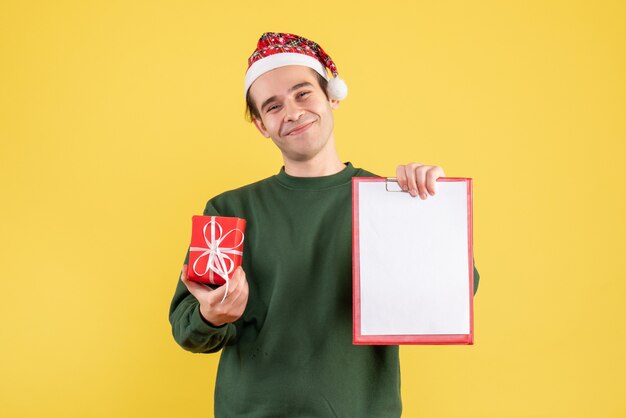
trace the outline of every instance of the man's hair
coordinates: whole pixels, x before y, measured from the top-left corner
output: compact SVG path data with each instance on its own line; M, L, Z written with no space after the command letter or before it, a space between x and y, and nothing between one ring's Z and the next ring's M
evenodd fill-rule
M250 95L250 89L247 90L246 97L246 107L245 116L247 121L252 122L253 118L261 120L260 114ZM317 71L310 69L316 76L318 83L320 87L324 93L327 99L329 98L327 90L328 80L321 75Z

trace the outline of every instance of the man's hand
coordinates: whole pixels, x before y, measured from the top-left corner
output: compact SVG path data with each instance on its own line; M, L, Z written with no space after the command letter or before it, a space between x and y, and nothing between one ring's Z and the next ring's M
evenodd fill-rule
M187 273L188 266L184 265L182 270L180 279L186 286L189 291L200 303L200 312L204 318L211 324L215 326L220 326L226 323L234 322L242 316L247 304L249 288L245 273L240 266L234 272L229 282L229 291L224 300L226 286L224 285L214 290L200 283L189 281Z
M429 195L435 196L435 186L437 178L445 176L443 169L438 166L425 165L418 163L411 163L404 165L399 165L396 170L396 174L399 185L404 191L408 191L412 197L419 195L422 200L425 200Z

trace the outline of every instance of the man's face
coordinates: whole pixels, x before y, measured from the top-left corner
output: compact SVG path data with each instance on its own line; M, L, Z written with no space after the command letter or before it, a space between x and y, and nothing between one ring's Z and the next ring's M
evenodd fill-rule
M295 65L277 68L264 74L254 81L250 88L250 95L259 112L261 119L253 119L254 124L265 137L271 137L282 153L285 161L308 161L317 155L327 147L334 147L332 109L337 109L339 101L335 100L328 100L320 87L315 75L310 68Z

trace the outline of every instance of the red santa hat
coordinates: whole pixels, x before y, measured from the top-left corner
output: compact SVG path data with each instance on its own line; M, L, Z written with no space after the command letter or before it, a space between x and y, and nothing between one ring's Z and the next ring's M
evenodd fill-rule
M246 96L249 89L253 82L264 73L280 67L291 65L301 65L311 68L328 80L327 92L330 99L343 100L347 95L347 84L339 78L336 66L332 60L318 44L303 37L287 33L265 32L259 40L256 49L248 60L248 66L244 83L244 96ZM329 79L326 68L330 71L333 77Z

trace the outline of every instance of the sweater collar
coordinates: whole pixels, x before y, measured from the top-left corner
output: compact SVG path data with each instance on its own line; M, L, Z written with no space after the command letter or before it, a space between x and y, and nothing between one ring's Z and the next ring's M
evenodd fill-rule
M345 168L339 172L331 175L318 177L297 177L286 174L284 165L275 177L283 185L292 189L315 190L319 190L341 185L351 183L351 178L355 176L359 169L352 167L354 166L348 161Z

